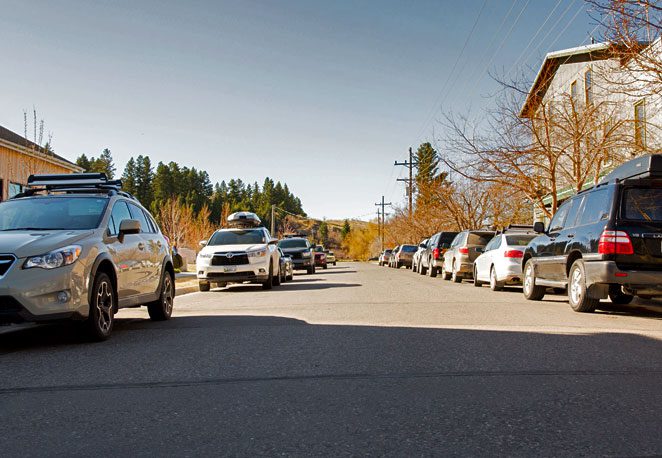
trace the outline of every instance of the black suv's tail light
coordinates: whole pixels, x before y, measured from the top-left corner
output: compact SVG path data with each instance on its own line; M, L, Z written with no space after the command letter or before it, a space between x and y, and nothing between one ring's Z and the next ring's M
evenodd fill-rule
M623 231L604 230L599 240L598 249L598 254L618 254L629 255L634 253L632 242L628 234Z

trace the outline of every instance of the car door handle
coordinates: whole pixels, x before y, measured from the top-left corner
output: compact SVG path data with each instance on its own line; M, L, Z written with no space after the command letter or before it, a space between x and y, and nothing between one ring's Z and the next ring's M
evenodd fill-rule
M573 234L567 234L567 237L570 238L574 238L575 235Z
M146 245L142 242L141 241L138 245L138 249L142 251L143 249L144 251L145 246Z

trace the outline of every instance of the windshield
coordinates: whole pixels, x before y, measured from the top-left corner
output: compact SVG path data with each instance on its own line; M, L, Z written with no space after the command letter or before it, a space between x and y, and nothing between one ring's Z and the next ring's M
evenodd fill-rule
M625 190L623 200L623 210L624 218L630 220L652 222L662 222L662 188L631 188Z
M527 246L532 239L536 237L535 235L510 235L506 237L506 241L507 245L512 246Z
M34 198L11 200L0 203L0 231L25 230L85 230L94 229L99 226L108 202L108 198L92 197L40 197Z
M417 247L412 245L404 245L401 250L401 251L410 253L413 252L417 251Z
M324 252L324 248L322 246L318 245L319 246L316 246L314 250L317 252Z
M300 239L286 239L278 242L278 246L282 248L288 249L291 248L307 248L307 244L306 240Z
M233 230L216 232L209 241L208 245L212 246L219 245L240 245L259 244L266 243L266 239L263 230L259 229L253 229L251 230Z

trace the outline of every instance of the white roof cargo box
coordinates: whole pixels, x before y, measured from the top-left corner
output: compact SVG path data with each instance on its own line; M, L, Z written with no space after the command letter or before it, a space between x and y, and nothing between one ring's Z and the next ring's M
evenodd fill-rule
M239 228L252 227L259 227L261 224L261 220L255 213L251 212L236 212L229 215L227 221L229 227Z

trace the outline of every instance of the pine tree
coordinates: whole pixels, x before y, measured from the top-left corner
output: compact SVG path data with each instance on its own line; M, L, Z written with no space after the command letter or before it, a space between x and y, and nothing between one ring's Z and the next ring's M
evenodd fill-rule
M148 156L139 155L135 164L135 195L144 206L149 207L154 199L153 185L154 173L151 165L151 161Z
M91 163L87 156L84 153L77 158L76 163L76 164L82 168L84 172L90 172L91 170Z
M328 226L325 220L320 223L319 230L319 234L320 240L323 245L326 245L328 242L328 237L329 233Z
M351 231L351 227L349 221L346 219L345 218L341 232L341 236L343 240L349 235Z
M122 186L123 190L131 194L136 194L136 188L137 190L136 181L136 162L132 156L127 163L124 170L122 177Z

